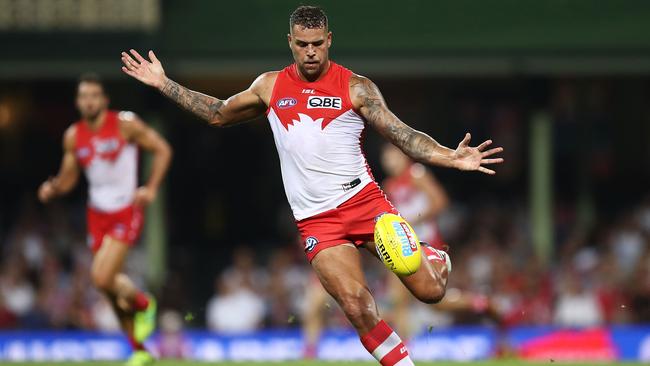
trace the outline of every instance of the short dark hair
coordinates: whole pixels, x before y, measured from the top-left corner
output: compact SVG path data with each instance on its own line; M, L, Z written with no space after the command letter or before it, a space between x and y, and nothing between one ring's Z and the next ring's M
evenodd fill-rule
M81 75L78 79L78 84L76 85L79 85L84 82L96 84L100 86L101 86L103 92L106 94L105 88L101 77L97 74L92 72L88 72Z
M310 29L319 28L323 28L328 29L328 20L326 15L322 8L315 6L302 5L295 9L290 16L290 30L292 30L294 25L298 25Z

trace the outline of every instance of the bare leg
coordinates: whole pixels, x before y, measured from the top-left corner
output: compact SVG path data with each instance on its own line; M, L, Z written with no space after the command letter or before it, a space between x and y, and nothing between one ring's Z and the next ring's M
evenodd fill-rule
M379 361L382 366L413 366L407 349L398 335L379 316L376 304L367 286L361 263L360 253L351 243L325 249L317 254L312 261L312 265L324 288L338 303L347 317L359 334L361 342L368 351Z
M122 329L126 332L128 336L132 337L133 333L134 315L134 305L135 298L139 291L127 275L121 272L126 257L129 249L128 245L111 237L106 236L99 251L95 255L91 270L91 276L95 287L107 296L120 322Z
M448 274L448 270L445 264L441 262L432 262L427 259L423 250L420 250L422 258L420 269L414 274L407 276L398 276L401 281L412 294L419 300L425 303L431 304L440 302L444 296L447 283ZM374 242L366 242L364 245L368 251L379 259Z
M303 329L305 336L306 345L305 354L305 358L312 358L316 357L316 348L323 329L323 314L325 310L325 306L327 299L327 293L321 285L313 280L310 280L310 283L305 294L307 303L303 317Z
M318 277L326 291L334 298L341 307L347 317L359 334L364 334L370 331L380 320L375 302L367 286L361 263L360 254L355 247L350 245L340 245L323 250L317 254L311 263Z

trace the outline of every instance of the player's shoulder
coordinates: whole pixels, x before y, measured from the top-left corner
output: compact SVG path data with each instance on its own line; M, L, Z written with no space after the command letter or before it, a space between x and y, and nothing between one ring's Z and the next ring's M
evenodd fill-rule
M76 142L77 131L79 127L80 123L81 122L76 122L71 124L71 125L67 127L63 135L63 142L64 148L69 149L73 148L75 146Z
M359 93L366 94L370 90L375 90L377 87L372 80L365 76L355 73L351 73L349 80L349 85L352 96Z
M117 111L117 119L120 133L127 141L131 141L132 137L139 134L146 129L146 123L135 113L131 111L121 110L123 111Z
M127 122L138 121L140 120L137 114L131 111L123 110L119 110L121 111L114 111L116 112L118 121L123 122Z
M354 73L352 73L349 79L349 91L350 99L357 110L363 106L369 98L374 99L381 95L378 88L374 83L374 82L367 77Z
M351 86L354 85L362 85L373 84L372 80L365 76L352 72L351 71L349 82Z
M422 179L426 176L428 172L426 167L422 164L418 162L414 163L413 163L409 169L409 173L412 178L416 180L418 180Z
M252 88L265 89L269 87L272 88L277 78L281 71L269 71L261 74L256 78L252 84Z
M274 88L275 83L281 71L268 71L258 76L251 85L250 90L258 96L267 103L270 99Z
M139 129L146 125L144 121L135 113L131 111L121 110L123 111L116 111L118 124L120 129L124 134L129 135L131 130Z

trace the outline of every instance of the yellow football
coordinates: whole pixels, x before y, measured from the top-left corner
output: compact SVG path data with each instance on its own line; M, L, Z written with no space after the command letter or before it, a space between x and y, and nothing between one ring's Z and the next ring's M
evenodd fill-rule
M376 222L374 232L374 237L377 251L381 259L387 268L398 275L403 276L414 274L419 269L421 262L420 244L416 234L410 225L401 217L397 215L388 213L380 216Z

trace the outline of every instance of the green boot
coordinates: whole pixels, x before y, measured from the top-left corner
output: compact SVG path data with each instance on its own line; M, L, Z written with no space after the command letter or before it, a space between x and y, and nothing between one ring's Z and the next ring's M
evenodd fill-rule
M154 298L148 295L149 304L148 304L147 308L141 311L136 311L134 319L134 338L137 342L142 343L153 333L156 327L156 320L157 304Z

